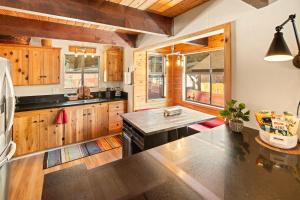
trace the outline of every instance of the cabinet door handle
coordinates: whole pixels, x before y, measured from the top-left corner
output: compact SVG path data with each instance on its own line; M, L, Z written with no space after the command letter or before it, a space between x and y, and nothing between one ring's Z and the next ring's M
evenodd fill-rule
M37 121L33 121L33 123L37 123Z
M40 120L40 122L44 122L44 120Z

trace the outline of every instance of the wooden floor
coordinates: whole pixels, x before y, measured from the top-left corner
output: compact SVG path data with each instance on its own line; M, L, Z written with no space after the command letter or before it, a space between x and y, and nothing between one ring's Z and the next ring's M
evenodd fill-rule
M89 169L109 163L119 159L121 159L122 152L122 148L117 148L101 153L70 162L57 166L47 169L43 170L43 162L44 154L29 157L14 161L11 164L11 168L9 182L9 189L8 200L37 200L41 199L43 185L44 175L52 172L57 171L83 163Z

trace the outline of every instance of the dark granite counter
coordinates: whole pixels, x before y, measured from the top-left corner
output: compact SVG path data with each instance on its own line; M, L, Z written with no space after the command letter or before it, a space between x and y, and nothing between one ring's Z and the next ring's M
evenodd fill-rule
M29 111L36 110L44 109L57 108L64 107L81 105L85 105L97 103L111 102L115 101L128 100L124 98L112 98L108 99L100 98L98 99L79 100L73 101L68 101L53 103L39 103L20 105L16 105L16 109L15 112Z
M65 95L51 95L35 96L21 97L17 98L17 102L15 112L29 111L36 110L45 109L56 108L67 107L71 106L84 105L98 103L111 102L116 101L127 100L127 93L125 94L120 97L117 97L107 98L100 96L96 96L95 98L91 99L81 100L69 101L63 96Z
M283 154L272 151L260 146L254 139L258 132L251 129L245 129L242 134L231 133L226 126L221 126L214 129L172 142L115 162L89 170L83 165L53 173L47 174L45 178L43 192L43 199L101 199L105 200L124 199L148 200L181 199L217 199L240 200L247 199L251 200L298 199L300 195L300 156Z

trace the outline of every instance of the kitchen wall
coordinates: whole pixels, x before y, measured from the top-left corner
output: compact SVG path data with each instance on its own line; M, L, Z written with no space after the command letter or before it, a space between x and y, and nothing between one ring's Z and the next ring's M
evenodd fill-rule
M274 63L264 61L263 59L275 32L275 27L287 19L290 14L297 14L296 24L300 31L300 0L278 0L265 8L259 9L254 8L240 0L213 0L202 7L198 7L182 15L175 18L174 25L175 36L170 38L153 36L143 36L139 38L139 47L145 47L149 45L153 45L153 41L159 42L174 38L225 23L232 22L232 42L232 90L233 98L245 102L252 112L251 117L251 121L245 125L255 128L257 127L254 116L254 112L262 109L270 109L278 112L287 111L296 112L296 108L300 98L300 70L293 66L291 61ZM292 53L296 54L298 51L292 27L290 23L283 28L284 36Z
M129 95L132 95L130 88L130 86L123 85L123 82L104 82L103 71L103 52L104 48L109 47L109 45L105 45L93 43L79 42L75 41L57 40L52 40L52 46L55 47L61 48L61 83L56 85L34 86L19 86L15 87L16 96L25 96L40 95L57 94L61 94L73 92L76 90L64 90L64 59L65 59L64 55L70 53L68 50L69 45L73 45L93 47L97 48L97 56L100 56L100 63L99 88L91 89L94 91L105 90L106 87L119 87L124 88L124 91L129 92ZM131 67L133 52L131 48L124 48L124 71ZM32 38L30 45L39 46L41 45L40 38Z

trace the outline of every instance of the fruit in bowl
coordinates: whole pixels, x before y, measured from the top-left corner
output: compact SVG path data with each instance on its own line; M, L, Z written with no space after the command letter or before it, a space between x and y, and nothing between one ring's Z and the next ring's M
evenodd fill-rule
M285 112L282 114L276 114L275 112L271 111L259 111L261 112L256 112L255 116L258 123L261 129L260 128L260 133L259 135L261 139L262 140L266 143L272 146L284 149L289 149L293 148L297 145L298 139L297 131L298 129L299 123L299 119L291 113Z

